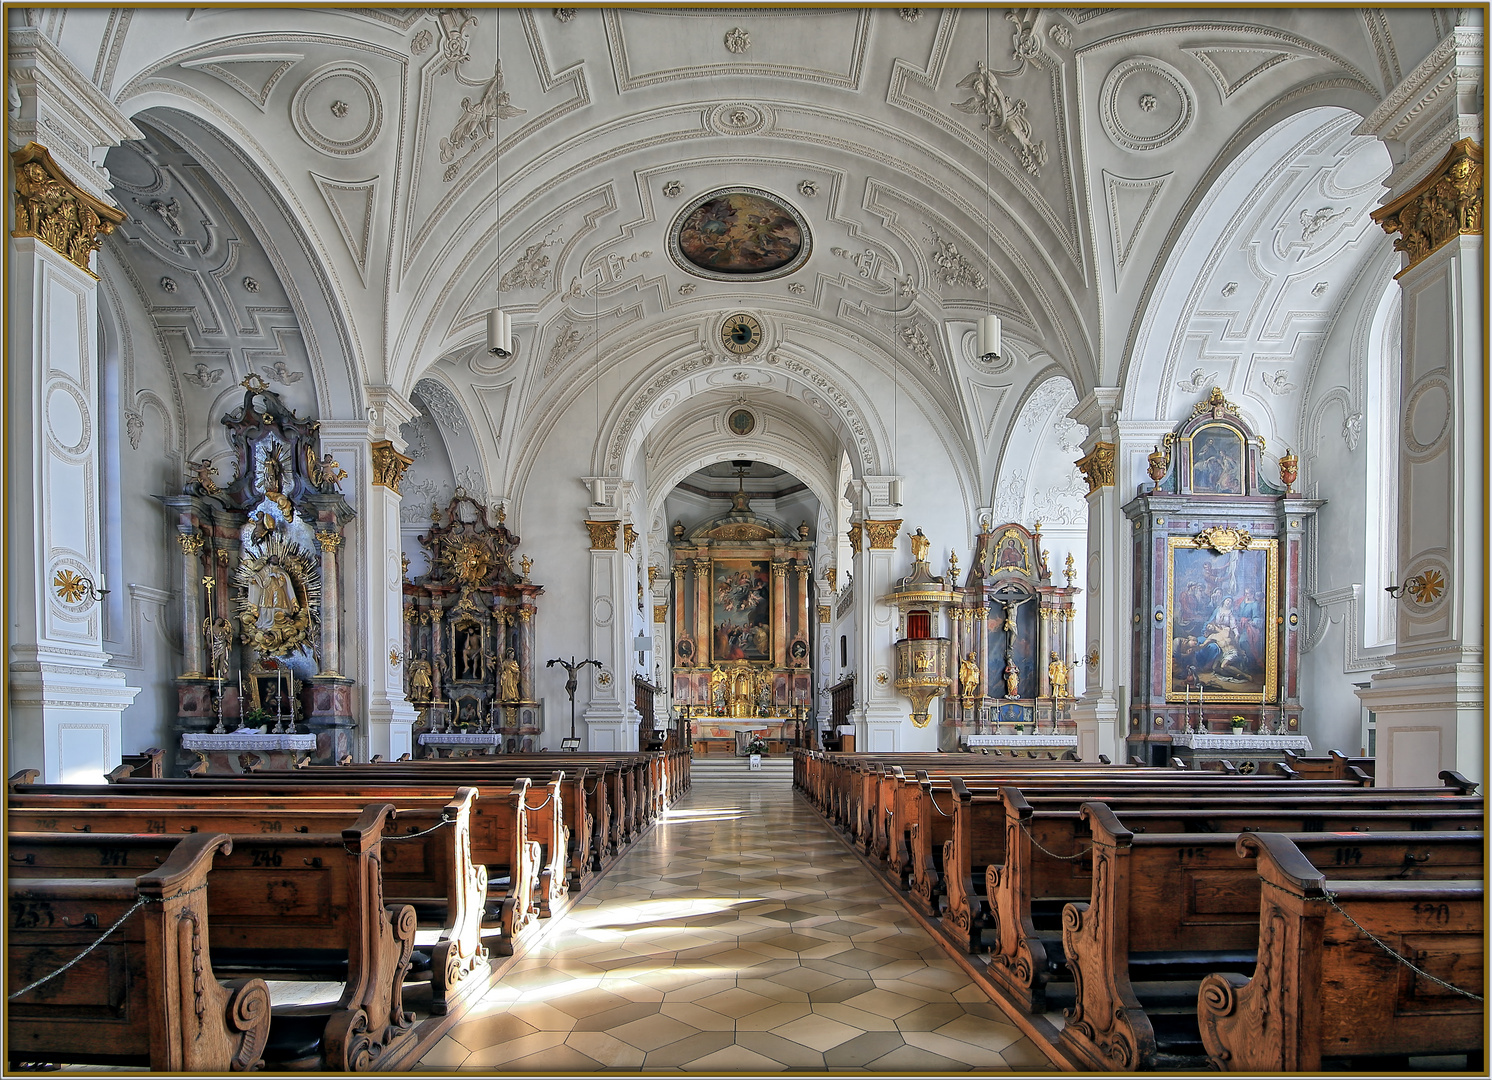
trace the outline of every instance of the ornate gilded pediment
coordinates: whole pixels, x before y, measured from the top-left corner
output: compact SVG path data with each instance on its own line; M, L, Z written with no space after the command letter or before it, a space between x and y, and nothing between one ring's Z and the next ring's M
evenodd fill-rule
M764 525L748 522L729 522L707 530L698 535L703 538L718 540L745 541L755 541L773 538L776 534L776 530Z

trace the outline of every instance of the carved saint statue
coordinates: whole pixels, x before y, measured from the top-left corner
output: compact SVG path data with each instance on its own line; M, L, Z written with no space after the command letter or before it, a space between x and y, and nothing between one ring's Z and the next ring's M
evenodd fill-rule
M1006 698L1017 698L1019 694L1019 673L1013 662L1013 653L1008 649L1005 654L1005 665L1003 669L1003 675L1006 687Z
M1018 602L1013 602L1008 599L1004 601L1005 615L1005 629L1009 632L1011 641L1014 642L1018 629L1016 617L1019 607L1033 599L1029 595Z
M221 680L225 676L228 664L228 656L233 634L232 626L226 618L219 618L215 623L210 617L203 620L203 630L209 644L211 677Z
M1050 651L1049 656L1048 673L1053 698L1063 699L1067 697L1067 684L1068 680L1066 664L1060 659L1055 651Z
M929 541L919 527L910 538L912 552L914 560L918 563L926 563L929 548Z
M410 698L412 703L418 705L428 705L431 701L431 697L433 689L431 677L431 664L425 660L416 660L410 666Z
M717 715L723 715L726 704L726 689L728 677L722 667L718 665L713 670L709 679L711 705Z
M975 652L970 651L965 659L959 663L959 679L962 696L966 698L971 698L977 695L980 678L978 665Z
M257 600L258 617L254 625L261 629L273 628L281 615L287 619L293 617L300 608L296 598L294 584L289 574L275 557L258 574L259 594Z
M761 670L756 677L756 699L758 710L762 716L771 715L773 702L773 677L767 670Z
M521 695L519 666L511 649L502 663L500 673L500 688L501 698L505 703L519 700Z
M479 635L474 632L468 632L461 654L462 676L469 679L480 677L480 644Z

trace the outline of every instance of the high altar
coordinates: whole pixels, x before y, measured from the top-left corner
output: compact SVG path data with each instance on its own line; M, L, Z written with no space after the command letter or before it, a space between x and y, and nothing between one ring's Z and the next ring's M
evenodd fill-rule
M726 737L733 729L745 727L785 736L781 728L804 715L812 700L810 632L812 543L806 523L794 529L750 511L750 494L738 490L729 513L705 522L688 532L676 523L670 547L673 577L673 701L694 715L697 735L719 728L717 737Z
M1297 461L1289 449L1279 461L1280 487L1264 477L1264 443L1216 387L1149 457L1149 483L1123 508L1133 525L1134 604L1133 627L1134 680L1127 751L1149 763L1163 764L1168 757L1196 760L1228 757L1246 772L1280 756L1283 749L1310 749L1302 731L1298 684L1303 570L1310 523L1323 501L1299 498L1288 490L1296 478ZM1236 717L1242 720L1243 735L1229 734Z

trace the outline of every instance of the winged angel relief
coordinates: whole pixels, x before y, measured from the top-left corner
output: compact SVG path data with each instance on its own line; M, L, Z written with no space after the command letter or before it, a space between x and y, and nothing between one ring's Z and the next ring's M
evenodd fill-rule
M480 96L474 101L471 97L462 98L461 114L448 135L440 140L439 161L450 164L443 177L448 182L453 180L459 170L461 162L455 158L470 145L471 149L463 156L469 156L481 142L494 137L496 121L525 114L527 110L512 105L509 94L503 89L504 75L500 58L496 64L493 76L483 87Z
M1043 141L1033 140L1031 126L1025 115L1026 102L1006 95L999 87L995 75L983 61L976 61L975 71L957 84L957 88L971 90L971 95L964 102L950 104L960 111L984 117L983 130L993 130L999 139L1013 150L1025 168L1034 176L1039 174L1039 168L1046 163L1048 154Z

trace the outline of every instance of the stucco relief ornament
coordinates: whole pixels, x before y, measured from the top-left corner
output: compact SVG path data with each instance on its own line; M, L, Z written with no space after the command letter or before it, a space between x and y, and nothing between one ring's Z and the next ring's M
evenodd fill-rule
M724 44L726 49L733 54L743 53L750 47L751 41L749 33L740 27L735 27L726 33L724 37Z
M982 275L961 253L953 241L944 239L933 226L924 222L929 231L933 250L932 261L937 268L935 275L945 286L964 285L977 290L985 289L985 280Z
M904 21L910 23L914 23L918 21L922 14L922 9L914 7L904 7L898 9L899 17Z
M478 24L476 18L465 9L441 9L436 16L441 24L443 62L437 73L442 75L448 74L470 59L469 47L471 34Z
M433 36L428 29L421 29L414 37L411 42L411 51L413 55L421 55L428 50L433 43Z
M529 246L511 269L498 282L498 292L527 288L541 288L548 285L551 274L549 267L550 257L542 252L550 244L542 241Z
M217 383L224 373L224 369L211 369L202 363L198 363L193 371L184 373L182 377L200 388L206 388Z
M815 197L818 192L818 183L812 180L802 180L798 185L799 192L806 197Z
M493 76L484 86L479 99L463 98L461 104L461 114L448 135L440 140L439 161L449 163L470 144L472 149L485 140L494 137L496 121L525 114L527 110L512 105L510 96L503 88L504 76L500 58L496 63ZM455 172L449 168L444 175L447 180L454 178Z
M971 96L962 102L949 104L960 111L984 117L983 130L994 132L997 138L1011 148L1028 172L1037 177L1048 156L1044 142L1033 139L1031 125L1025 116L1026 104L1024 100L1009 97L1000 89L995 74L981 61L976 61L975 71L956 84L958 88L971 90Z
M1034 30L1034 24L1023 24L1021 18L1016 12L1008 11L1005 18L1015 23L1017 28L1012 41L1013 54L1018 60L1025 61L1034 59L1040 54L1041 42Z
M663 195L668 198L677 198L682 192L682 185L680 181L676 180L670 180L664 184L661 190Z
M562 24L567 23L573 19L578 12L578 8L564 7L559 7L554 9L553 14L554 18Z

